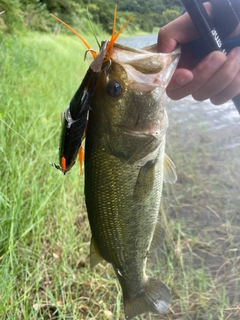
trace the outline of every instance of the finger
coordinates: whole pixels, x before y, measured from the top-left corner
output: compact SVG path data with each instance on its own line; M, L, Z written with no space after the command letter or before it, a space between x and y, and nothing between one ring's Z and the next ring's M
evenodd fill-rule
M229 62L224 65L226 72L230 75L222 77L226 80L225 87L225 88L221 90L218 94L214 95L211 96L210 99L212 103L217 105L222 104L228 101L233 98L240 93L240 47L236 47L229 53L228 57L228 61ZM233 65L229 67L229 63ZM226 85L226 83L228 83L230 84ZM231 78L233 78L232 82Z
M227 88L218 94L209 99L215 105L219 105L224 103L230 100L240 93L240 74L239 74Z
M234 78L238 78L238 74L240 73L240 47L236 47L229 53L224 64L218 70L204 85L194 92L193 96L195 100L202 101L215 96L221 94L222 97L225 93L229 97L231 89L231 83L233 86L233 92L236 91Z
M181 68L177 68L167 88L167 91L171 92L172 91L176 90L182 87L188 83L193 80L193 74L190 70Z
M211 53L207 56L192 70L193 78L191 81L184 85L177 87L173 88L169 87L167 92L170 98L174 100L182 99L182 98L194 93L207 83L209 80L217 71L223 65L227 58L225 54L219 51L216 51Z
M173 51L178 43L183 44L199 38L198 32L197 31L188 13L185 13L178 18L174 20L160 29L158 36L158 42L157 46L158 48L158 52L168 53ZM207 11L211 16L211 3L207 1L204 5Z

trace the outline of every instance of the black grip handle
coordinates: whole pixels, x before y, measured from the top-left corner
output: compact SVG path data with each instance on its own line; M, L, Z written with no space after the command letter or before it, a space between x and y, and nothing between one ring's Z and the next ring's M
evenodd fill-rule
M223 52L227 55L227 52L223 46L220 38L217 31L213 25L211 20L201 0L200 1L196 0L181 0L184 6L191 18L199 34L199 35L207 49L209 53L210 52L218 50ZM240 115L240 93L232 99L233 102Z
M235 106L239 113L240 115L240 94L239 94L233 98L232 99L233 102Z

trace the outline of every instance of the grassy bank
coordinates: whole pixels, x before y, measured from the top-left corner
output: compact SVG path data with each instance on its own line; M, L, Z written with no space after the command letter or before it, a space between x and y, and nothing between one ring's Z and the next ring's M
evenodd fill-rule
M79 169L77 165L65 176L51 166L49 162L58 162L58 147L60 127L60 113L64 111L79 84L88 64L83 62L85 49L78 39L70 36L58 36L38 34L29 34L24 37L8 37L0 45L0 117L35 147L42 155L38 153L4 124L0 121L0 166L1 178L0 201L0 314L2 319L123 319L121 292L110 265L98 265L93 271L89 266L89 248L90 234L83 197L83 179L79 175ZM165 186L162 219L167 231L166 245L158 252L152 254L149 260L149 273L162 279L171 289L173 300L171 308L166 315L159 317L143 316L138 319L179 319L214 320L239 319L240 230L239 211L239 150L230 153L214 151L214 142L208 138L205 127L197 136L197 142L191 134L195 129L190 127L188 139L183 135L181 125L177 119L169 131L168 151L178 168L179 181L175 186ZM224 144L228 143L228 137L225 133ZM91 44L95 44L95 39L88 39Z
M0 122L1 183L0 198L0 248L1 252L0 273L0 313L2 318L17 319L39 319L41 314L74 314L78 318L82 314L78 304L73 304L83 296L80 289L85 281L89 283L92 276L87 263L89 234L82 197L83 183L77 167L66 177L49 165L50 162L58 162L58 149L60 129L60 115L65 109L80 82L88 63L83 62L85 49L77 38L64 36L57 37L37 34L30 34L24 38L10 37L2 41L0 53L0 71L1 77L0 90L1 102L0 113L2 119L41 152L42 156L38 153L4 124ZM95 43L95 39L88 39L90 43Z

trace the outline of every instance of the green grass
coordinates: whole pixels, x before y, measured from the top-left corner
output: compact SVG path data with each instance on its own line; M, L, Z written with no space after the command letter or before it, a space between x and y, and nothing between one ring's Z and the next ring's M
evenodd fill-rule
M0 201L0 319L124 319L122 304L121 290L110 265L101 264L91 271L89 266L89 247L90 235L83 194L83 178L79 176L79 169L77 165L65 176L51 166L50 162L58 162L58 147L60 131L60 113L64 111L79 84L88 64L83 62L85 49L79 40L70 36L56 36L30 33L23 37L6 37L0 45L0 117L38 150L41 155L18 136L6 125L0 121L0 166L1 178ZM149 262L149 273L162 279L171 289L173 300L170 310L164 316L154 317L146 314L137 319L155 319L214 320L239 319L239 281L240 267L239 248L240 244L239 209L239 150L235 149L235 153L214 152L214 143L198 143L181 135L181 124L177 124L169 130L168 151L177 166L179 179L175 186L165 186L162 219L167 235L165 245L156 253L152 253ZM89 43L94 44L96 40L89 38Z
M0 54L0 72L1 76L0 93L1 104L0 115L3 120L36 148L42 155L38 153L2 122L0 122L0 135L1 139L0 152L1 161L0 220L0 249L1 253L0 268L0 313L2 318L17 319L39 318L55 313L63 318L69 314L74 315L67 317L79 318L82 314L81 306L86 303L82 296L89 297L90 288L94 287L95 277L88 266L89 241L90 237L83 200L83 178L79 176L79 169L77 165L66 177L50 166L50 162L58 162L58 150L60 131L61 115L79 84L88 64L83 62L85 49L79 40L69 36L55 36L35 34L30 34L25 37L9 37L2 42ZM95 39L89 39L89 43L95 43Z

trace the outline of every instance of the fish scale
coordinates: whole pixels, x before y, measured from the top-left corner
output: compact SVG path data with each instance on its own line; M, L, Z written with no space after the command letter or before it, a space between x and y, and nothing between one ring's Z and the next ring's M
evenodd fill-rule
M158 214L162 189L161 171L156 172L155 179L155 190L148 199L141 204L135 202L133 195L133 191L141 167L127 165L115 157L99 150L91 152L90 158L88 158L88 147L86 147L85 174L87 178L85 185L86 202L88 209L90 225L95 243L100 243L99 250L102 257L107 261L113 264L115 270L119 270L126 282L125 286L133 291L132 282L140 283L140 286L134 286L134 291L138 292L143 282L133 278L143 278L147 255L151 241L152 235ZM87 142L85 146L90 146ZM98 170L99 166L102 170ZM158 167L161 168L161 163ZM87 195L90 195L89 200ZM89 174L88 170L91 170Z

